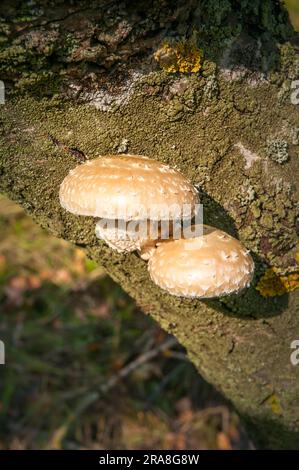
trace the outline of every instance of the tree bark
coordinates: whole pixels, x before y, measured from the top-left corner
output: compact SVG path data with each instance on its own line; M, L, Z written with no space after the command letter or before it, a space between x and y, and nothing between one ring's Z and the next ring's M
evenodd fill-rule
M298 170L299 110L292 84L299 79L299 68L294 35L286 13L279 1L207 0L132 2L103 1L62 3L58 1L30 4L20 1L4 2L0 8L0 78L5 84L6 102L0 106L1 120L0 189L22 205L35 220L50 232L80 246L94 259L166 330L176 336L201 374L231 401L246 423L255 443L264 448L299 448L299 367L291 364L291 342L299 338L299 311L298 290L266 298L256 288L265 271L270 267L277 269L277 279L268 288L272 294L280 294L279 283L282 279L294 279L298 268L298 249L296 231L296 211ZM48 139L48 134L91 157L112 153L144 154L179 168L199 189L204 207L204 221L237 236L252 252L257 266L253 286L241 295L210 301L180 299L169 295L150 282L146 263L134 254L118 254L95 238L93 218L72 216L60 207L58 197L59 186L67 172L77 164L76 159ZM192 72L193 60L198 52L200 59Z

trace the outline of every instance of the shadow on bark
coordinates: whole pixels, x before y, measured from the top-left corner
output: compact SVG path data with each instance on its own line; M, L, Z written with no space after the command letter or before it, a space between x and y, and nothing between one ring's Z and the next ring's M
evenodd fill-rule
M247 416L242 416L243 421L246 425L246 429L250 437L251 437L257 448L265 450L267 449L276 450L280 449L285 450L295 450L299 449L299 430L297 431L291 430L280 422L278 422L279 417L276 419L253 419ZM258 429L258 433L255 431Z
M279 315L288 307L288 294L283 295L270 298L266 298L260 295L255 287L259 278L265 270L265 261L255 253L251 253L255 263L255 272L251 287L236 295L233 294L216 300L203 300L207 305L218 310L227 315L237 317L246 317L253 320L263 318L267 318ZM200 199L203 206L203 220L205 224L214 226L228 233L234 237L238 238L237 230L234 221L227 211L208 194L200 188Z

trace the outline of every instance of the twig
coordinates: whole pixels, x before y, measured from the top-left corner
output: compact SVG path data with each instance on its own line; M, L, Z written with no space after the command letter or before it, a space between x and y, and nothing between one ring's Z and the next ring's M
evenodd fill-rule
M152 349L144 353L139 356L134 360L124 367L116 374L111 377L106 383L100 385L98 389L87 395L87 400L85 395L77 407L73 415L71 416L76 417L88 408L92 404L100 398L101 394L105 394L110 390L122 379L126 377L137 368L149 361L161 353L168 349L177 344L177 340L174 338L170 338L166 340L166 341Z
M211 406L199 411L195 415L196 420L193 424L193 428L197 428L201 426L202 421L209 417L214 415L218 415L221 417L222 425L222 431L227 435L229 426L230 418L229 411L227 407L223 405L218 405L216 406ZM191 424L190 422L185 424L182 428L183 432L187 432L190 428Z
M143 364L149 361L165 350L169 349L177 343L177 342L174 338L170 338L163 343L152 349L142 354L123 368L116 374L109 379L107 383L102 385L100 389L104 393L105 393L115 386L117 382L118 382L122 379L130 374L130 373Z
M67 153L71 155L80 163L86 162L87 158L86 156L82 151L75 148L71 148L64 144L52 135L48 133L48 139L57 147L62 149L63 150Z
M177 345L177 340L174 338L170 338L161 344L142 354L123 368L116 374L111 377L105 384L101 384L98 390L93 391L84 395L73 413L69 415L63 426L63 437L67 434L69 428L82 413L100 398L101 394L107 393L112 388L122 379L128 375L137 368L173 346ZM52 447L52 443L50 443L50 448Z

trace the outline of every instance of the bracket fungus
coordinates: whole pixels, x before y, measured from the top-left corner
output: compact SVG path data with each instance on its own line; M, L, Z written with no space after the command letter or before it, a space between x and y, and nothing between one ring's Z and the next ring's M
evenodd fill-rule
M160 244L150 258L148 266L150 276L153 282L173 295L182 297L201 298L213 298L239 292L250 285L253 276L254 264L249 253L237 239L218 229L203 225L203 236L168 241Z
M59 195L61 205L67 210L78 215L92 216L97 218L96 235L107 242L109 246L121 252L139 250L143 259L148 259L151 251L162 235L160 223L166 221L180 220L194 215L195 206L199 201L197 191L189 181L178 171L158 161L139 155L109 155L90 160L70 171L61 184ZM148 228L148 221L156 221L156 236ZM185 216L184 209L187 205L191 211ZM133 230L130 226L132 221L138 222ZM143 222L143 230L140 230L140 222Z

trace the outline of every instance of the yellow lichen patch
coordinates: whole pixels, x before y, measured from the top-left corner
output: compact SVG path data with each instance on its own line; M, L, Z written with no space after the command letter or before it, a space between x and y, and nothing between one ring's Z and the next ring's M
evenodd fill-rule
M197 73L201 68L202 55L202 50L197 47L194 40L186 40L173 44L165 43L162 47L158 49L154 55L155 59L163 69L165 71L168 73L174 73L178 72L185 73Z
M293 291L299 287L299 273L291 273L286 275L282 275L278 274L278 270L272 267L267 270L261 278L256 286L256 290L258 290L262 296L266 297L270 297L279 296L289 292Z
M266 402L270 407L273 413L279 415L282 413L282 410L278 396L276 394L272 394L271 396L267 398Z
M299 264L299 253L298 251L295 255L296 262Z

